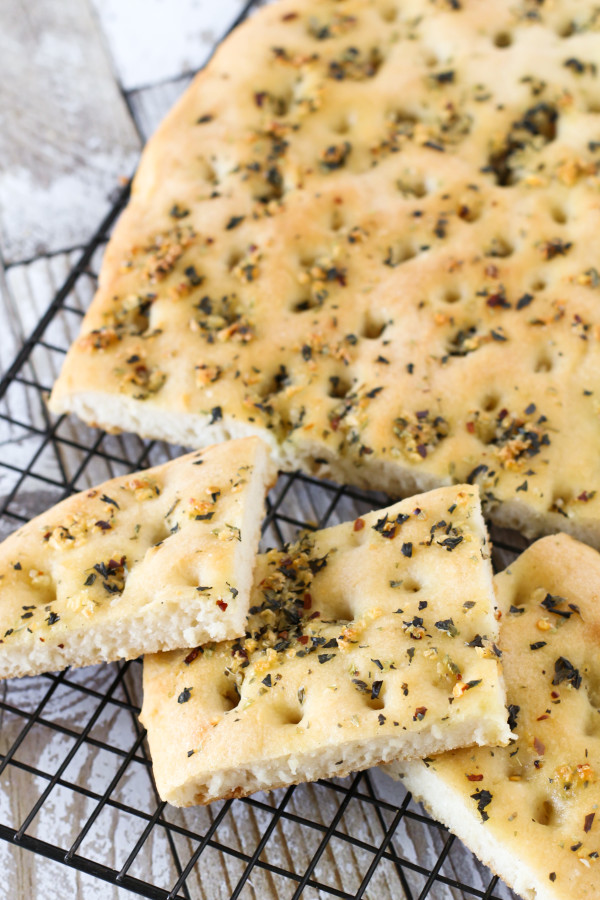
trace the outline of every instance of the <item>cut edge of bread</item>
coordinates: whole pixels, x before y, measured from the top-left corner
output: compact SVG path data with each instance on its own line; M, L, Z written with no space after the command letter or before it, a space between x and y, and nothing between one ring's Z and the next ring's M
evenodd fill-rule
M432 816L443 824L454 834L496 875L525 900L559 900L559 895L550 883L546 884L522 860L515 857L513 852L494 836L481 820L474 806L466 804L464 794L454 789L430 767L421 760L396 761L382 766L382 770L395 780L401 781L417 800L421 802Z
M204 805L216 800L243 797L262 790L270 791L280 787L322 779L346 776L399 758L420 758L464 746L496 746L507 741L505 731L495 722L487 722L476 715L466 719L449 734L441 735L434 724L426 731L377 738L359 739L341 749L338 745L314 749L305 753L292 753L241 768L233 767L217 772L203 782L194 777L173 788L163 783L161 791L162 798L177 807Z
M367 460L362 468L357 469L353 462L336 455L321 445L305 439L299 447L286 440L280 442L274 432L225 415L218 423L211 424L211 414L180 413L167 410L154 410L132 397L114 396L98 391L68 391L63 389L52 393L48 406L54 414L73 414L90 426L102 428L109 432L133 432L141 436L195 449L242 437L257 436L268 444L275 462L282 471L299 470L313 477L332 480L341 484L351 484L366 490L384 492L393 498L404 498L452 483L450 479L441 479L429 472L399 465L395 460ZM561 531L600 550L600 522L592 520L575 520L549 511L542 515L536 513L524 503L508 499L498 504L488 505L485 514L497 526L518 531L529 539Z
M211 425L211 413L180 413L165 409L154 410L142 401L127 396L115 396L99 391L80 391L61 389L58 382L47 403L53 414L73 414L89 426L100 428L110 433L128 432L137 434L141 437L164 441L168 443L194 449L202 449L213 444L235 439L253 436L261 438L269 447L276 462L281 464L281 448L274 434L268 430L226 417Z
M235 604L230 604L229 622L224 622L218 606L207 607L205 599L195 591L182 597L175 591L167 597L164 592L157 598L122 619L116 616L101 623L84 623L77 629L69 629L68 635L52 629L47 630L42 641L24 646L4 644L1 653L0 678L10 678L61 670L69 666L78 667L123 659L134 659L144 654L198 646L207 642L234 639L244 632L265 506L265 494L275 481L277 471L263 442L257 453L244 507L241 540L235 542L234 568L238 593Z
M185 609L177 598L167 603L160 601L150 604L135 615L124 620L112 620L96 625L83 625L76 629L70 629L67 639L59 634L53 640L49 637L39 646L4 648L0 678L10 678L59 671L69 667L79 667L123 659L134 659L146 652L156 652L198 645L214 639L213 635L218 629L205 622L198 624L197 619L205 617L205 608L201 597L193 604L186 601Z

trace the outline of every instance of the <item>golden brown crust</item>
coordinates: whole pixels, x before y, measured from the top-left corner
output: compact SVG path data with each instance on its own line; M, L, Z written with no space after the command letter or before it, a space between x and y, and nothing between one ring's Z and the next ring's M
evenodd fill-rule
M562 534L538 541L495 580L499 605L502 615L500 635L510 720L517 739L506 748L456 751L428 761L429 769L422 764L394 765L393 772L404 774L408 785L425 800L436 816L452 828L522 896L567 900L598 897L598 862L600 851L600 652L600 558L597 552Z
M499 742L508 738L502 683L495 641L494 601L485 532L476 487L449 487L416 497L333 528L304 536L297 544L259 556L245 637L239 640L145 658L142 719L148 731L156 782L162 798L183 806L348 772L397 756L425 755L444 746Z
M251 438L187 455L152 469L122 476L68 498L34 519L0 544L0 677L28 674L125 656L138 656L149 648L183 647L195 635L198 640L241 633L246 616L253 560L258 540L261 503L272 476L264 443Z
M98 293L52 396L53 409L195 445L228 435L261 431L288 465L397 493L476 478L489 511L502 523L536 532L560 528L600 544L600 467L598 266L594 247L599 218L598 186L600 82L596 76L599 17L591 0L500 3L484 0L389 3L385 0L288 0L265 8L229 38L165 121L145 151L131 201L107 250Z

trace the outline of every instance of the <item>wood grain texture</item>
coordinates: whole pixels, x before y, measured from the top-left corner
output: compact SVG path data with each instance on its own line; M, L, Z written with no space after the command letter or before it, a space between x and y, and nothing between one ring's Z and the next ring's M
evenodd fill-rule
M3 369L9 366L19 345L29 335L80 254L76 252L41 257L29 263L9 267L1 283L0 322L5 336L0 344L0 361ZM0 411L11 419L2 423L3 462L18 467L33 459L41 443L39 432L47 429L51 421L42 396L38 390L18 381L11 384L0 406ZM46 335L48 346L36 346L23 374L27 378L49 388L57 375L67 346L77 333L81 317L75 312L64 312L56 318ZM41 451L35 471L60 483L79 463L81 452L50 443ZM38 503L49 505L60 499L60 488L32 480L29 486L32 501L22 513L32 516ZM70 308L82 310L90 301L96 281L91 275L80 278L69 299ZM69 440L77 440L85 447L90 441L90 431L66 421L60 433ZM16 473L3 466L0 470L0 496L5 496L15 484ZM108 470L105 463L97 459L89 476L104 478ZM0 524L0 534L4 535L15 527L16 523L6 520ZM28 492L26 487L20 495L20 505Z
M127 90L155 84L197 69L206 62L214 46L242 10L245 0L180 0L171 4L164 0L91 0L105 35L120 83Z
M0 842L0 862L3 866L3 882L7 897L41 900L65 900L76 897L80 900L124 900L125 892L55 863ZM95 802L87 799L73 791L58 786L51 793L26 833L67 849L95 806ZM80 850L85 856L112 865L121 865L124 847L133 845L141 829L138 824L124 819L114 810L107 810L99 832L92 831ZM3 823L15 827L22 822L48 784L46 780L11 766L1 777L0 806ZM55 773L75 743L75 738L60 734L39 723L30 732L15 755L15 759L50 775ZM85 743L61 777L75 786L83 786L101 792L122 761L121 757L104 750L98 750ZM82 729L99 704L99 700L67 687L59 687L43 708L42 717L76 733ZM130 715L108 704L92 733L95 739L119 748L130 742L133 727ZM24 711L34 711L51 684L46 678L3 682L1 692L3 701ZM74 683L100 691L108 691L116 673L116 667L103 666L80 671L73 676ZM135 791L139 803L152 803L150 783L147 771L142 771L134 764L119 788L121 795L137 780ZM4 754L26 723L26 719L4 711L0 715L0 749ZM144 852L148 877L152 870L151 856L154 842L150 841ZM120 688L114 695L116 699L125 699Z
M0 225L2 250L6 263L84 243L108 209L109 197L121 176L131 176L141 143L113 75L101 38L86 0L38 0L33 5L7 0L0 5Z
M129 97L130 107L142 136L146 141L152 135L168 112L192 81L192 76L182 76L181 78L130 92Z

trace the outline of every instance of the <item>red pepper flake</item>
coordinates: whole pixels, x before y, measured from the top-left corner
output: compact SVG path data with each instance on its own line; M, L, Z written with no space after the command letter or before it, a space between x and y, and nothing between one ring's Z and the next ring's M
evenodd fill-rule
M309 639L307 635L300 635L298 639L301 644L307 644Z
M481 774L469 774L465 777L471 782L479 782L483 780L483 775Z
M596 491L589 492L585 489L579 496L578 494L577 500L583 502L587 502L594 497Z
M591 830L595 816L595 812L593 812L585 816L584 825L584 832L587 833Z
M191 650L184 660L185 665L190 665L198 656L202 652L200 646Z
M359 518L358 518L354 521L353 530L356 532L360 531L365 527L365 523L363 519Z
M310 593L309 592L305 592L303 596L303 606L304 610L308 610L311 609L312 605L312 597Z
M548 714L543 714L537 718L537 721L541 721L549 718Z
M475 431L475 425L473 421L468 421L466 424L466 428L469 433L473 434Z
M419 720L420 722L425 716L427 711L427 707L417 707L413 716L413 720L415 721Z
M330 423L331 427L334 432L337 431L341 420L341 417L337 416L335 416L331 418Z
M539 756L543 756L545 753L545 745L535 736L533 742L534 748Z
M298 13L292 12L288 13L287 13L281 17L284 22L290 21L294 20L298 18Z
M224 601L220 599L216 601L216 605L224 612L226 610L228 606L227 602Z
M503 292L498 292L489 296L486 302L487 306L491 308L510 308L510 305L507 301L505 296Z

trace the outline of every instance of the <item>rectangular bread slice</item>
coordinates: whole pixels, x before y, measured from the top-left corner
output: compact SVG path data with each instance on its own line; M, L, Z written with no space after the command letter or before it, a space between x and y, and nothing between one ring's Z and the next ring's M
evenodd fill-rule
M18 530L0 545L0 678L31 674L123 658L134 658L145 652L171 649L205 641L229 638L243 634L266 493L275 476L267 446L255 437L183 456L158 467L117 478L62 501Z
M280 466L404 497L445 484L478 481L486 514L499 524L535 535L561 529L600 548L600 307L596 239L600 161L600 41L596 0L500 1L283 0L266 6L228 37L147 145L129 203L106 251L98 291L51 395L50 408L111 429L124 429L191 447L256 433L270 443Z
M441 822L448 826L480 859L526 900L587 900L600 897L600 556L596 551L562 534L542 539L525 551L518 560L495 578L499 606L502 613L500 636L511 725L516 735L508 748L459 750L425 761L397 762L385 768L388 773L401 779Z
M297 543L259 556L246 634L240 640L145 657L142 720L147 728L157 786L162 798L180 807L326 777L338 776L401 756L423 756L450 747L508 741L503 685L495 642L497 630L488 545L476 486L442 488L326 530L303 536Z

